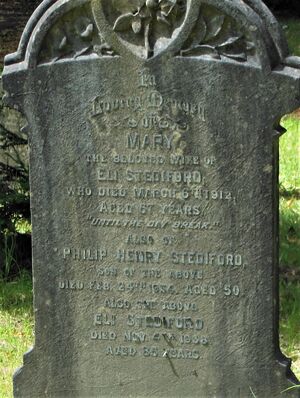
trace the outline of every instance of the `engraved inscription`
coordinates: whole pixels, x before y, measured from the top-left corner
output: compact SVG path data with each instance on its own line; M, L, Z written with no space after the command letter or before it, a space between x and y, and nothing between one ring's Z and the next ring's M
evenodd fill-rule
M106 99L101 96L96 96L91 102L89 112L90 118L102 117L116 112L119 113L126 110L133 113L134 116L125 116L121 124L128 128L145 128L143 129L156 128L165 129L167 128L184 130L188 127L183 122L174 120L171 115L176 115L176 113L181 112L185 115L196 117L201 121L206 122L206 109L202 103L192 103L187 100L180 100L176 98L166 97L157 91L152 91L131 97L107 98ZM155 113L164 109L169 111L163 115ZM139 111L144 113L137 119L135 113ZM117 122L116 126L120 126L120 122ZM146 111L152 111L148 115Z
M102 94L93 98L87 106L87 118L95 138L95 151L86 151L78 158L78 163L86 173L87 179L70 183L65 189L66 200L82 209L79 215L83 233L93 231L98 240L97 244L83 244L79 247L67 241L56 248L55 255L61 257L70 269L70 278L57 281L59 293L77 295L85 291L94 302L88 334L89 341L109 357L152 358L168 358L184 360L201 360L214 343L212 325L207 321L207 311L220 301L237 302L244 293L244 287L239 282L239 276L248 265L248 260L239 247L221 245L216 235L227 233L227 213L235 207L239 199L238 193L226 187L226 181L219 181L217 177L222 160L217 157L213 147L199 141L190 142L191 130L206 129L207 112L202 104L170 97L160 93L157 78L147 69L143 69L136 74L136 89L133 95L119 95L118 99ZM74 277L72 272L75 265L83 271L78 277ZM113 139L108 137L107 131L114 135Z

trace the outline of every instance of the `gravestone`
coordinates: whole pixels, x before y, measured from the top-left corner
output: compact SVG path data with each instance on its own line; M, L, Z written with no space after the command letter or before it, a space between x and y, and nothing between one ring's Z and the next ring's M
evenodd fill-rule
M226 398L300 396L294 386L298 383L279 347L278 316L278 149L281 117L299 106L300 60L289 55L279 24L260 0L57 0L45 0L32 17L24 33L17 53L7 57L3 79L7 103L22 112L28 121L32 218L35 331L35 346L24 358L24 365L14 376L14 396L19 397L176 397Z

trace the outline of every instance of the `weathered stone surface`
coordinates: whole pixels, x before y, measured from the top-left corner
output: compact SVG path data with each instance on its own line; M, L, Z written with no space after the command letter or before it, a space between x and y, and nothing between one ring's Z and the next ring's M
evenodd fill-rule
M36 324L34 349L24 357L24 366L15 374L14 397L198 397L207 398L282 397L281 392L297 383L290 370L289 362L280 352L278 340L278 146L280 117L299 106L300 60L289 57L279 26L261 2L256 0L117 1L61 0L45 2L28 26L18 53L7 58L3 79L8 103L20 108L29 122L30 168L32 203L34 283ZM296 390L289 390L289 397L298 397Z

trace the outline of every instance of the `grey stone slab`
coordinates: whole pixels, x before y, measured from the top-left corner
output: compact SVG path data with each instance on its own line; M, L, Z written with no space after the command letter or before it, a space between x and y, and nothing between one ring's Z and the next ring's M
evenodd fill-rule
M298 383L290 369L290 361L280 352L278 333L278 150L280 117L299 106L300 58L290 58L279 25L261 1L225 1L209 0L163 1L60 0L44 2L32 17L21 41L18 52L7 57L3 79L7 103L22 111L29 124L31 203L32 210L35 329L35 347L24 358L24 365L14 376L14 397L144 397L259 398L300 397L296 389L280 393Z

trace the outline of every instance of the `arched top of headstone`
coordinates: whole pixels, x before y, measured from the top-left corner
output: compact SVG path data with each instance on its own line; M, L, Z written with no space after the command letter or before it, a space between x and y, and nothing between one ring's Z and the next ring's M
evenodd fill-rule
M288 49L279 24L265 5L259 0L202 0L134 0L130 2L118 0L45 0L32 16L24 32L17 52L6 57L5 62L6 66L18 64L18 69L31 69L43 64L75 59L85 56L98 57L122 56L131 52L137 60L149 62L157 57L169 54L179 57L201 57L254 65L269 70L281 64L287 63Z

